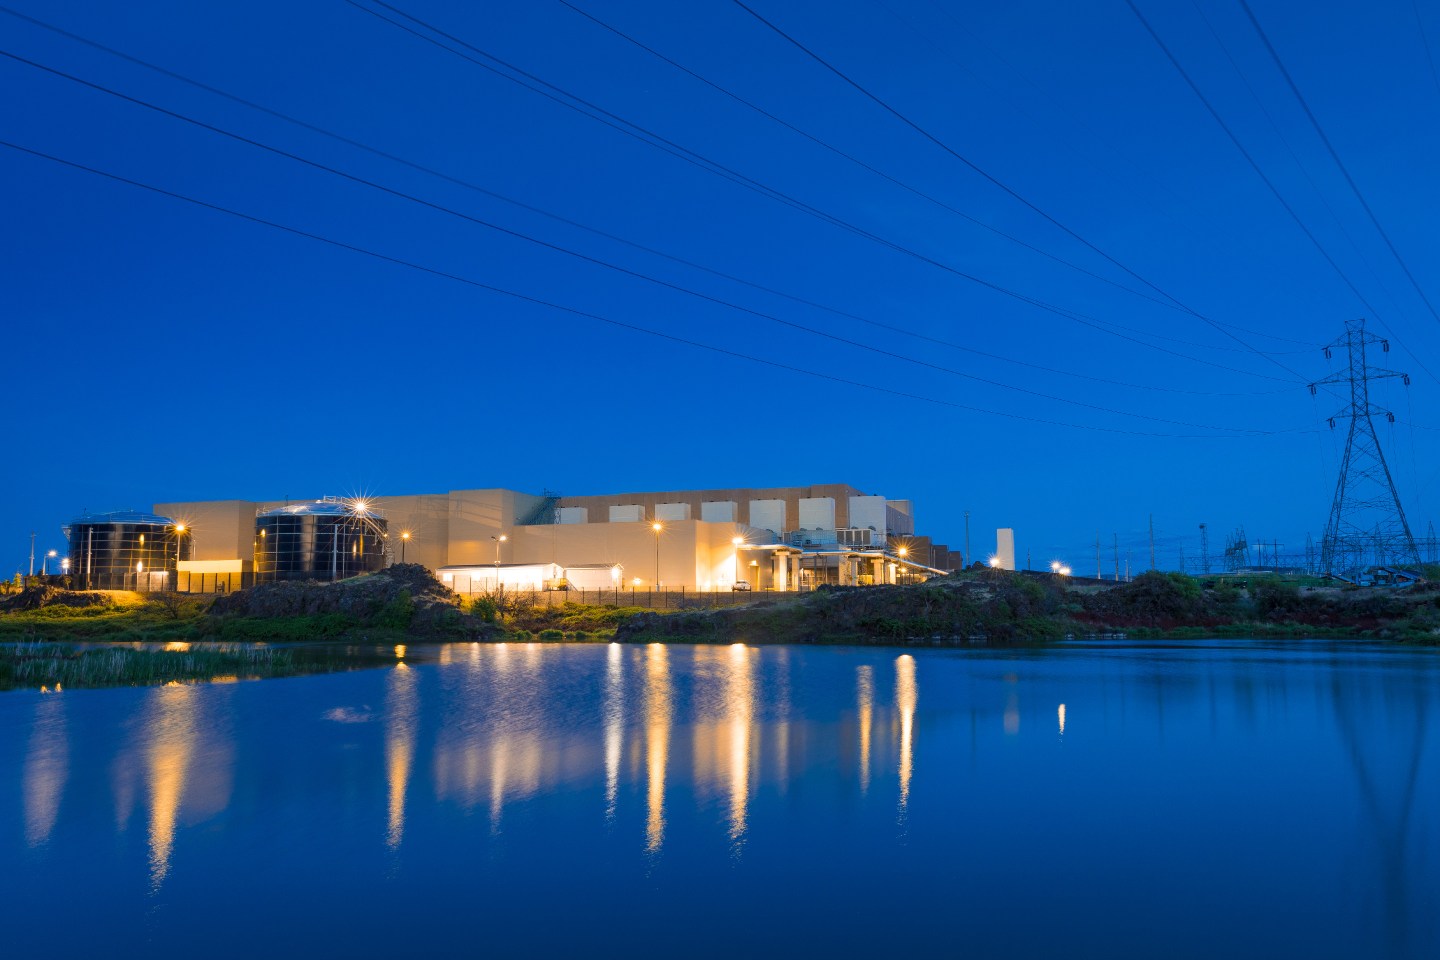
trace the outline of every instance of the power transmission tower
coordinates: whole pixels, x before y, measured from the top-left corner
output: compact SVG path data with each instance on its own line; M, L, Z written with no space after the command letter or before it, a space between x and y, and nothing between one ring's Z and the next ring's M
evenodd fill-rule
M1210 575L1210 565L1208 549L1208 535L1206 522L1199 524L1201 539L1201 567L1202 575Z
M1179 573L1183 575L1187 574L1186 565L1186 559L1183 544L1179 548Z
M1385 353L1389 350L1388 341L1365 332L1364 320L1347 321L1345 335L1324 348L1328 358L1333 348L1343 348L1348 356L1348 369L1310 385L1312 396L1320 384L1348 384L1350 396L1348 405L1328 420L1333 430L1337 418L1348 417L1350 422L1331 511L1321 547L1321 566L1324 573L1354 573L1371 564L1381 565L1395 563L1420 565L1420 556L1397 494L1372 421L1372 414L1382 413L1393 423L1394 414L1369 402L1369 383L1377 379L1400 378L1408 388L1410 379L1407 374L1371 367L1367 359L1367 347L1378 342Z
M1433 564L1437 562L1437 550L1436 535L1433 520L1428 522L1426 542L1427 544L1426 561Z
M1115 568L1114 579L1116 583L1120 582L1120 566L1118 548L1118 533L1112 534L1113 539L1114 561Z

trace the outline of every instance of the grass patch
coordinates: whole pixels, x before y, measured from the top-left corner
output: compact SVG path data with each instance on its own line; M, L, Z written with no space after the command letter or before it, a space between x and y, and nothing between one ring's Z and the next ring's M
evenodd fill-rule
M176 644L170 649L154 649L125 646L84 647L71 644L43 643L0 644L0 690L43 687L86 688L204 682L219 679L244 679L289 676L369 666L369 662L349 654L296 650L228 644Z

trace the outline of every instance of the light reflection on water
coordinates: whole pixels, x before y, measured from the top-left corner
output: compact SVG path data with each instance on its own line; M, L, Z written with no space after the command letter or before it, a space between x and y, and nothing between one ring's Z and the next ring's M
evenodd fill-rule
M0 900L40 922L60 910L39 889L115 897L118 929L126 929L126 885L139 880L141 901L177 904L164 923L220 922L224 889L273 882L354 897L402 894L418 903L485 894L507 918L533 909L520 892L562 877L598 909L649 897L682 931L702 922L700 889L759 916L788 896L833 925L809 926L812 947L883 950L896 937L957 936L944 920L961 900L974 906L955 919L978 954L1423 956L1439 944L1440 782L1436 663L1432 651L1229 644L1008 652L594 645L469 645L397 648L393 666L358 673L257 683L0 696L0 719L17 735L0 743L0 775L17 789L0 796L0 824L14 823L0 855ZM362 955L379 951L388 933L357 919L353 944ZM866 907L846 909L846 875L866 877ZM557 928L529 932L557 949L586 947ZM911 917L905 934L880 935L887 907ZM1073 878L1060 899L1033 896L1055 874ZM126 837L138 803L146 829L139 850ZM1194 949L1171 943L1174 930L1188 930ZM724 929L700 953L723 953Z

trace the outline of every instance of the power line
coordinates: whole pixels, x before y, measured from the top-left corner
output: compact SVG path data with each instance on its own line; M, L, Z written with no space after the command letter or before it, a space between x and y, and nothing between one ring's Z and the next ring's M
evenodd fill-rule
M825 331L738 304L565 247L422 198L185 115L0 49L0 55L78 84L220 135L383 193L621 274L818 337L931 370L1047 400L1148 421L1201 429L1252 433L1258 431L1194 423L1112 408L1042 392L954 369Z
M769 111L752 101L715 82L623 31L609 22L567 0L555 1L605 30L710 88L792 132L896 186L996 235L1092 278L1168 309L1181 309L1174 304L1143 293L1038 247L958 209L930 194L870 164Z
M926 342L1051 374L1146 391L1203 396L1255 396L1280 394L1286 390L1235 392L1193 390L1127 382L1060 369L985 351L949 340L924 335L895 324L881 322L751 281L657 249L591 226L413 161L228 92L0 5L0 11L11 16L206 92L406 167L589 233L699 271L813 308ZM1209 345L1195 343L1191 345L1212 349Z
M818 209L690 150L515 66L382 0L372 2L449 41L554 92L547 92L452 47L420 31L353 0L344 0L348 5L449 53L640 141L801 211L886 247L1005 295L1153 350L1212 367L1279 382L1310 382L1307 378L1223 329L1219 323L1186 307L1187 311L1289 374L1294 380L1284 380L1212 362L1117 333L1098 320L1020 293L941 262Z
M1418 0L1412 0L1412 6L1427 64L1436 88L1437 96L1440 96L1440 74L1437 69L1430 42L1420 10Z
M870 100L987 180L1070 235L1158 293L1174 302L1184 310L1296 377L1300 374L1222 327L1215 321L1192 309L1130 268L1103 251L933 135L790 35L752 9L741 0L731 0L734 4Z
M712 345L570 307L400 258L205 201L4 140L0 140L2 147L253 223L376 259L381 261L525 302L688 346L818 379L964 411L1053 426L1127 435L1174 439L1246 439L1247 434L1166 434L1061 421L962 404L835 376Z
M996 95L1008 99L1020 114L1026 117L1049 136L1055 136L1055 132L1024 107L1014 95L999 85L991 83L984 75L973 69L949 49L940 43L912 19L900 13L886 0L871 0L907 28L942 57L983 85ZM954 17L941 2L934 5L940 14L988 50L993 57L1012 71L1018 73L1018 69L981 36ZM1318 350L1320 345L1234 324L1217 322L1218 325L1238 332L1271 340L1295 344ZM1111 150L1111 156L1106 158L1106 162L1129 161L1133 170L1139 171L1139 166L1125 153ZM1026 82L1043 97L1054 102L1052 96L1026 77ZM1072 139L1068 145L1073 150L1085 149Z
M1239 0L1240 4L1273 60L1325 147L1385 244L1436 321L1440 323L1440 314L1422 289L1405 261L1392 241L1328 137L1255 15L1247 0Z
M1269 110L1261 99L1198 1L1192 0L1192 4L1220 48L1260 109L1299 170L1356 254L1372 275L1392 305L1398 306L1396 299L1361 249L1312 177ZM1381 324L1430 378L1439 384L1440 380L1409 347L1398 336L1369 301L1360 294L1348 276L1341 272L1342 278L1369 312L1372 318ZM1319 242L1305 227L1293 210L1289 210L1291 215L1319 249ZM1334 266L1334 262L1321 250L1322 255ZM1266 181L1279 198L1278 191ZM1231 134L1232 141L1237 139Z
M733 3L857 91L917 133L1011 197L1101 257L1183 309L1190 313L1178 300L1090 241L989 172L935 136L816 53L768 19L740 0L732 0Z

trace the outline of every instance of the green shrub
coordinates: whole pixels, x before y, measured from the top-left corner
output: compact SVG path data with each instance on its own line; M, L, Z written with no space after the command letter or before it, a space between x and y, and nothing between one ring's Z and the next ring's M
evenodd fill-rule
M494 597L487 594L482 594L472 599L469 612L483 621L489 623L495 623L499 613L499 605Z
M387 603L374 618L373 624L378 627L399 630L403 630L409 627L414 617L415 607L413 598L408 590L403 590Z
M538 635L538 640L546 642L559 642L564 640L564 635L563 631L556 629L546 629L540 631Z

